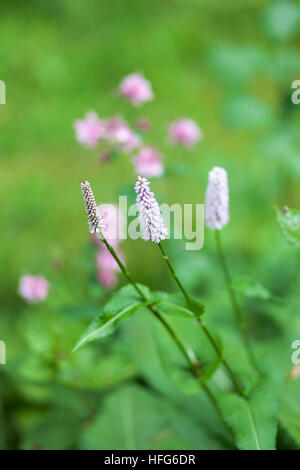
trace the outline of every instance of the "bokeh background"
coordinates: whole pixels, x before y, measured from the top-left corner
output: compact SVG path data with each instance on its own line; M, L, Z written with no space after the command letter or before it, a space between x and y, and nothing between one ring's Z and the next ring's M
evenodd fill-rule
M291 341L300 338L299 301L300 275L299 253L285 242L277 226L274 206L299 207L300 154L300 107L291 103L291 83L300 77L300 7L297 1L231 0L111 0L51 0L9 1L1 2L0 29L1 55L0 79L6 82L6 105L0 105L1 199L0 277L1 281L0 338L7 344L7 365L0 365L0 447L21 449L164 448L229 448L226 432L216 425L218 419L202 394L186 394L176 388L162 357L161 345L172 351L171 346L146 312L124 323L115 335L69 356L70 351L90 321L98 315L111 293L96 281L95 250L88 235L79 184L82 179L90 179L99 203L118 203L118 194L126 194L134 200L133 186L136 176L128 156L124 155L104 165L99 162L99 150L86 150L74 139L73 121L92 108L102 117L122 114L133 126L138 118L147 118L152 124L144 139L159 148L164 157L166 172L163 178L153 179L152 187L161 202L203 203L208 171L216 165L226 168L229 177L231 222L223 231L223 243L234 280L245 275L265 289L249 293L242 289L240 297L258 359L262 367L278 383L291 372ZM246 377L251 373L241 365L240 346L218 263L212 231L206 230L204 249L196 252L186 251L180 241L168 241L166 246L186 286L207 305L207 320L223 341L235 368ZM138 280L154 289L176 291L155 245L147 242L127 240L122 245L130 270ZM134 108L115 92L124 75L141 70L152 84L156 99L140 108ZM169 124L181 115L191 117L200 125L204 138L192 150L169 145L166 137ZM28 305L18 294L19 277L27 273L44 275L51 284L48 298L40 305ZM284 396L283 413L298 443L300 422L299 380L295 380Z

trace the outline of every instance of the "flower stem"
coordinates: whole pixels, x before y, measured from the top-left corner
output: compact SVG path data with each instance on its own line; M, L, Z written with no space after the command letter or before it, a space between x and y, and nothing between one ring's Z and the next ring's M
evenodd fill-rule
M234 373L231 368L227 362L224 358L222 352L214 338L206 326L205 326L200 318L196 316L196 321L198 322L204 333L213 347L217 355L223 364L229 375L236 390L240 395L244 394L242 389ZM187 292L181 283L173 266L162 245L161 242L158 245L161 251L162 255L166 262L172 275L174 278L178 286L182 292L186 300L190 310L195 314L196 314L194 306L192 300Z
M146 306L163 325L181 352L187 362L192 373L198 380L199 378L198 365L192 360L187 351L175 332L171 327L166 321L160 313L152 304ZM137 292L143 300L147 301L149 300L142 291L131 276L126 266L122 263L114 249L107 241L102 235L100 239L105 245L119 266L122 272L127 279L133 286ZM210 388L206 383L202 382L201 385L207 396L213 405L224 426L228 429L227 423L225 421L214 394Z
M227 288L231 302L236 318L237 322L248 357L249 361L255 370L260 374L260 371L258 366L246 331L246 327L237 299L235 292L232 286L232 281L227 264L222 245L221 240L220 231L215 229L215 238L221 267L223 271L227 286Z
M163 325L170 335L188 362L190 367L194 370L195 368L193 362L185 348L179 339L176 334L157 309L152 305L147 305L147 307L156 317ZM108 243L106 239L102 237L101 241L103 242L109 251L116 261L124 275L127 279L133 286L137 292L144 301L148 301L149 300L142 291L136 283L130 274L126 266L122 262L119 258L113 247Z

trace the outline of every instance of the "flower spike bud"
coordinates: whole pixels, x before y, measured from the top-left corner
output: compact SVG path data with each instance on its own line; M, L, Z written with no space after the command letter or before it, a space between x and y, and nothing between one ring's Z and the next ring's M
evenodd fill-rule
M227 174L225 169L218 167L214 167L209 173L209 180L205 197L205 220L208 227L214 230L221 230L229 221L229 194Z
M81 187L85 208L87 214L89 229L90 233L100 232L105 226L103 219L96 204L95 198L92 190L90 185L88 181L84 181L81 183Z
M158 243L166 238L168 234L168 232L164 225L163 219L160 210L159 206L155 198L154 193L150 191L150 182L144 177L139 176L135 186L137 197L136 201L139 212L139 220L142 233L144 240L147 241L151 239L153 242Z

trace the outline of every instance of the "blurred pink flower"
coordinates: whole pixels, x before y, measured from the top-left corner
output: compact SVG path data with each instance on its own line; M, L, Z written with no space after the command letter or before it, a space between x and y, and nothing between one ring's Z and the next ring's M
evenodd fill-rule
M140 145L140 137L132 130L124 119L120 117L116 116L106 121L106 138L112 142L120 146L124 152L129 152L131 151Z
M199 127L195 121L191 119L187 118L182 118L177 120L172 123L169 129L169 138L171 142L175 143L179 143L189 147L195 144L198 140L202 138L202 133Z
M100 269L102 270L98 270L97 277L100 284L109 289L115 287L115 286L117 283L117 276L115 272L111 270L107 269Z
M48 294L49 287L49 283L44 277L40 275L36 276L30 275L24 275L20 278L18 291L20 296L24 298L28 303L37 303L45 300Z
M124 128L124 127L127 128L128 126L127 122L121 117L119 116L114 116L114 117L106 119L105 121L106 131L106 137L109 139L113 139L116 133L120 130Z
M119 271L120 269L117 263L113 257L105 246L101 247L97 255L96 259L96 263L99 270L103 270L101 269L108 270Z
M110 204L101 204L98 208L103 218L104 223L105 227L102 231L105 238L114 246L116 245L119 239L119 231L121 227L124 222L124 218L120 212L119 213L119 209L116 205Z
M137 174L148 177L161 176L164 172L164 168L162 162L161 156L159 152L153 148L149 146L142 148L140 152L132 159Z
M94 147L98 143L99 139L103 138L105 134L106 130L104 121L100 120L98 116L95 112L91 111L91 112L86 113L84 119L77 119L74 123L73 127L74 127L77 140L82 144L88 147Z
M102 246L99 251L96 258L97 272L97 276L99 283L108 288L111 288L115 286L117 282L117 277L116 273L121 270L120 269L117 263L106 247ZM123 254L121 253L116 243L114 247L117 253L119 258L123 260L124 258Z
M138 106L145 102L150 101L154 98L151 85L149 81L144 78L141 74L134 73L127 76L123 79L119 87L119 93L130 101L133 105Z

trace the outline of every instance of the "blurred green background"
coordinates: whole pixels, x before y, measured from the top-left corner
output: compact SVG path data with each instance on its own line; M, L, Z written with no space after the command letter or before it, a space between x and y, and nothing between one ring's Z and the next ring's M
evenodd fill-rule
M75 140L72 123L92 108L102 117L121 114L133 125L138 118L148 118L152 124L145 141L157 146L164 156L167 170L165 177L153 181L152 187L161 202L203 203L208 171L215 165L227 168L230 186L230 223L223 231L223 242L233 277L245 275L263 284L270 293L271 300L240 295L260 365L278 384L291 370L291 341L300 338L299 295L299 254L285 242L276 224L274 205L299 207L300 155L300 107L291 103L291 83L300 77L300 7L297 1L231 0L112 0L53 0L1 1L0 30L1 56L0 79L6 82L6 105L0 105L1 209L0 277L1 281L0 338L7 344L7 365L0 365L0 448L82 448L228 448L227 434L216 426L217 418L201 393L186 395L176 389L164 366L157 340L168 347L168 343L146 312L125 323L112 338L83 349L70 358L69 352L90 321L98 314L109 295L96 281L95 249L89 241L79 184L82 179L90 180L99 203L118 202L118 194L127 194L133 198L134 170L126 155L106 165L99 164L99 150L85 150ZM206 230L204 248L199 252L185 251L180 241L168 241L167 247L187 288L199 295L207 307L207 320L227 346L234 367L247 378L250 370L243 370L239 356L240 346L234 332L235 325L217 261L212 233ZM154 244L129 240L122 244L129 268L139 281L156 289L176 290ZM140 70L153 85L155 101L134 109L116 94L116 89L123 76ZM166 139L168 124L182 115L195 119L203 131L204 139L192 150L169 146ZM51 284L50 296L43 304L30 306L19 297L17 291L20 276L27 272L44 275ZM299 443L300 409L298 378L284 395L286 403L283 414L296 420L290 432Z

